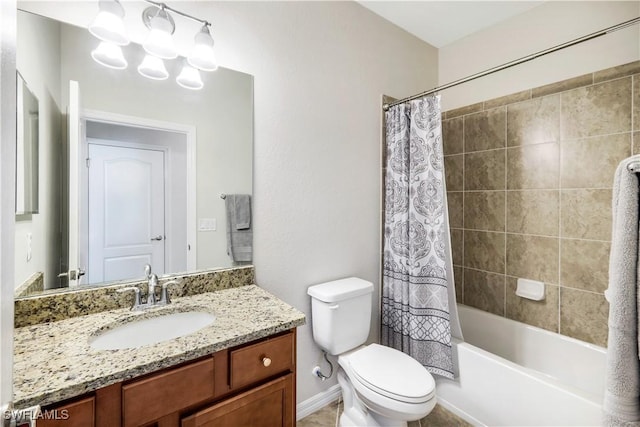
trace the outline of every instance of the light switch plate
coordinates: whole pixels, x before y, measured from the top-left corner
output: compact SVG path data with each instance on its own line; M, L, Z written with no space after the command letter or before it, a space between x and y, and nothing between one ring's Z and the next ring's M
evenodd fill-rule
M198 230L201 231L216 231L217 227L217 222L215 218L200 218L198 224Z

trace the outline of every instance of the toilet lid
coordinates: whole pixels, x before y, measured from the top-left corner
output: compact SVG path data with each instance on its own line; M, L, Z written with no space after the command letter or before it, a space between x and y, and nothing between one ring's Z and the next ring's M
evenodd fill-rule
M392 348L375 344L371 344L349 355L350 366L358 380L369 388L389 397L406 401L426 401L433 395L435 388L435 381L429 372L418 361L406 354Z

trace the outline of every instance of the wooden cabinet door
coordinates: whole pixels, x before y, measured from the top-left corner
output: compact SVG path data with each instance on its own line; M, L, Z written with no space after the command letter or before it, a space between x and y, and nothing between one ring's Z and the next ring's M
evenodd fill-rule
M42 418L37 420L37 427L93 427L95 424L94 420L95 404L95 398L92 396L87 398L63 405L43 410Z
M211 406L182 419L181 427L234 427L240 426L263 427L292 427L295 423L295 417L293 397L293 374L289 374L219 403Z
M213 356L203 360L153 375L144 379L134 381L122 387L122 395L123 403L122 410L124 427L138 427L149 423L198 403L206 401L214 396L214 365Z

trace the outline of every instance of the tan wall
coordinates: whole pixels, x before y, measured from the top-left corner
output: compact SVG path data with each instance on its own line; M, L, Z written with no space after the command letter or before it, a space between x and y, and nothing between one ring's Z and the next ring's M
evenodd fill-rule
M612 185L615 168L620 161L640 149L640 60L632 63L445 112L443 119L443 133L453 250L458 300L468 305L606 347L608 306L603 294L608 284L608 262L610 246ZM543 281L547 284L545 300L540 303L515 296L515 284L518 277Z

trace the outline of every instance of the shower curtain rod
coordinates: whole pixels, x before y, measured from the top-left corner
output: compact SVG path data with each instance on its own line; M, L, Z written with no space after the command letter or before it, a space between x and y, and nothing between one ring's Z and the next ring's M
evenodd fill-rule
M640 17L635 18L627 21L584 36L520 58L469 76L454 81L406 98L390 103L383 104L383 110L387 111L390 107L423 97L482 77L501 71L546 55L604 35L609 34L640 22Z

